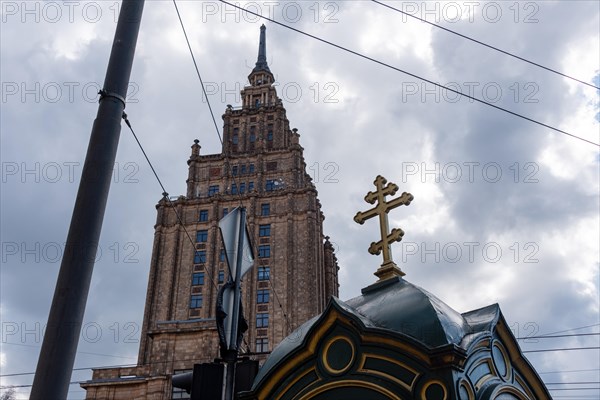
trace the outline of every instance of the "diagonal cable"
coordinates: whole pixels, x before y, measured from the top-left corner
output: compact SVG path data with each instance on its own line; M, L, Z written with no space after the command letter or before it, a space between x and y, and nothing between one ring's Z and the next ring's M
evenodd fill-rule
M183 31L188 48L194 64L197 75L200 81L203 93L206 99L207 103L212 119L216 132L220 140L221 144L223 144L223 140L219 131L213 111L211 106L210 101L206 92L204 84L195 58L187 35L177 4L175 0L172 0Z
M543 69L580 83L596 89L600 90L600 87L594 85L561 72L524 58L509 52L501 49L460 33L431 22L401 10L377 0L370 0L373 2L407 16L436 27L443 30L491 49L533 65Z
M144 156L152 171L163 191L162 195L164 199L166 199L170 207L171 207L175 214L179 224L180 225L195 251L196 251L196 247L194 242L191 236L186 228L180 215L169 197L167 192L151 162L139 140L133 129L131 124L125 112L124 111L122 117L131 131L136 141ZM208 268L204 268L204 270L208 275L209 280L212 284L214 288L218 291L218 287L213 278L212 274L208 270Z

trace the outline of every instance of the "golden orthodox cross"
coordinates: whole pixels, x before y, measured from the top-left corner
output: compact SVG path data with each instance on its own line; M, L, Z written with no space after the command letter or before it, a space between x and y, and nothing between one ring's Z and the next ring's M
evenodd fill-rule
M370 204L377 202L377 205L371 209L364 212L358 212L354 218L355 223L363 224L365 220L369 219L375 216L379 216L380 230L382 239L377 242L372 242L369 248L369 253L378 255L383 251L383 262L380 267L374 274L379 277L380 281L396 276L403 276L405 275L392 260L392 255L390 245L391 243L401 241L404 233L400 228L394 228L389 234L388 217L388 212L393 209L401 205L409 205L414 198L412 194L405 192L399 197L388 202L384 198L388 195L392 196L398 191L399 187L394 183L390 183L386 186L387 181L383 176L379 175L375 179L374 183L377 188L376 192L368 192L364 200Z

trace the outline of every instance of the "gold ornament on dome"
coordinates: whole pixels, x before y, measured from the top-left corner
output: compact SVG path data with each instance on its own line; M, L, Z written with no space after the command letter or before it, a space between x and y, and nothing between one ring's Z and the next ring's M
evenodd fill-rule
M403 229L395 228L389 231L388 216L389 211L402 205L409 205L414 198L412 194L405 192L399 197L386 202L386 196L391 196L395 195L399 188L396 184L387 181L383 176L380 175L375 178L374 184L378 190L372 192L368 192L365 197L365 201L370 204L378 203L372 208L366 211L357 213L354 218L355 222L362 224L368 219L377 216L379 217L381 240L376 242L372 242L369 248L369 253L376 255L383 253L383 262L375 274L381 281L397 276L404 276L405 274L393 261L390 243L400 242L404 234Z

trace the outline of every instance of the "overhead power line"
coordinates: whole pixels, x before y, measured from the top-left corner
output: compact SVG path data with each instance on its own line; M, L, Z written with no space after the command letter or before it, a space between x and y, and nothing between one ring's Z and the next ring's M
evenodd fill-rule
M551 383L546 382L543 384L548 385L585 385L596 384L600 384L600 381L590 381L586 382L558 382L554 383L550 382ZM548 388L551 390L555 390L558 388ZM579 388L582 389L586 389L584 388Z
M593 369L588 369L572 370L556 371L552 371L538 372L538 374L553 374L572 373L589 372L600 371L600 368L597 368Z
M523 353L530 353L545 352L564 351L585 350L596 350L600 349L600 347L575 347L573 348L559 348L547 349L531 350L523 351Z
M584 381L582 382L545 382L545 385L571 385L590 384L600 384L600 381Z
M600 87L594 85L561 72L524 58L507 51L501 49L460 33L447 28L399 9L377 0L370 0L373 2L402 14L438 28L458 36L494 50L509 56L525 62L543 69L580 83L591 87L600 90Z
M575 328L572 328L564 330L552 332L545 334L544 335L544 336L558 334L562 333L567 332L575 331L590 328L600 326L600 323L595 323L597 324L593 324L579 327Z
M303 31L270 18L244 8L236 4L223 0L218 0L223 3L247 13L261 18L311 38L367 60L388 68L431 84L438 87L496 109L536 124L590 144L600 147L600 144L594 142L552 126L524 115L493 104L478 98L461 92L428 79L399 68L351 49Z
M72 371L83 371L93 369L100 369L115 368L134 367L137 365L135 364L119 364L119 365L97 366L83 367L73 368ZM34 372L24 372L22 373L16 373L0 375L0 377L13 377L18 376L33 375L36 373Z
M600 333L581 333L579 334L575 334L553 335L544 335L534 336L522 337L518 337L517 340L536 339L560 338L567 337L572 337L593 336L600 336Z
M34 386L31 384L27 385L12 385L0 386L0 389L22 388L28 388ZM72 385L84 383L86 381L78 381L74 382L70 382L69 385Z

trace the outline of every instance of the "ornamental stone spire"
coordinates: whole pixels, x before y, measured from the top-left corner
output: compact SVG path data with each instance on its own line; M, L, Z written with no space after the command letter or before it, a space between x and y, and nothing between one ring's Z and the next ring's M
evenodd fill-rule
M252 72L264 71L271 72L268 66L266 55L266 28L264 24L260 27L260 32L259 47L258 56L256 64Z

